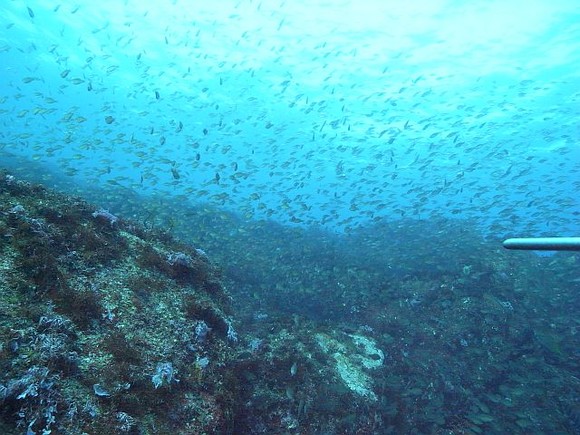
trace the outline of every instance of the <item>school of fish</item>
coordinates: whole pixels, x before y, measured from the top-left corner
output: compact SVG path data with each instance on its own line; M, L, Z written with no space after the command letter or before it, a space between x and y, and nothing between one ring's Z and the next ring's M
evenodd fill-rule
M462 218L478 221L487 233L506 235L564 235L577 232L580 219L580 152L579 147L580 87L580 32L577 27L562 27L558 38L532 39L518 49L489 37L471 51L455 52L431 30L409 36L385 26L383 34L341 27L339 21L295 13L288 2L247 1L225 2L220 14L193 10L182 2L168 2L154 12L123 1L100 6L13 2L0 6L0 63L3 77L0 89L0 156L4 163L21 157L43 164L50 173L70 176L82 186L114 186L194 204L207 203L235 211L248 220L270 219L289 224L321 226L347 232L366 223L410 217L419 219ZM386 24L397 19L383 10ZM534 52L553 54L542 61Z

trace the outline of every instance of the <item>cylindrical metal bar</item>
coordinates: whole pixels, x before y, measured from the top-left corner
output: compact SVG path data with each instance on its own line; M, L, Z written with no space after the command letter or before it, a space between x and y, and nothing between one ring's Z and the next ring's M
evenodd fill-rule
M508 249L529 250L558 251L580 251L580 237L549 237L545 238L511 238L504 241L503 244L504 248Z

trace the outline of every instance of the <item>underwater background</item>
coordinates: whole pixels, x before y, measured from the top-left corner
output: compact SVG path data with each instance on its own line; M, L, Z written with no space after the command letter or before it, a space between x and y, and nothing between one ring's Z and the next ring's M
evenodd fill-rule
M504 251L500 243L507 237L580 236L580 9L576 1L269 1L4 1L0 8L0 431L5 434L182 433L370 434L403 433L580 433L579 309L580 257L574 252L546 253Z

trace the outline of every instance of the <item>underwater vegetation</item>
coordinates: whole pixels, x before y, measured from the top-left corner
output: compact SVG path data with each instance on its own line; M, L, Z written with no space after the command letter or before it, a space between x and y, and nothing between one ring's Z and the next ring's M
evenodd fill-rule
M126 201L107 209L18 180L7 172L0 173L0 428L3 433L124 433L373 434L406 433L470 434L485 433L577 433L579 420L578 254L564 253L548 257L502 251L496 240L486 240L462 222L409 220L371 226L350 234L333 234L315 229L288 228L271 222L247 222L217 209L162 203L167 216L188 216L187 221L163 222L165 215L152 213L150 202Z
M0 175L0 248L2 260L0 274L1 297L0 304L0 417L2 433L212 433L227 432L233 411L233 393L223 378L229 374L219 369L232 355L233 321L229 316L229 297L222 284L219 272L209 259L190 246L177 243L170 235L145 229L76 198L69 198L20 181L3 171Z

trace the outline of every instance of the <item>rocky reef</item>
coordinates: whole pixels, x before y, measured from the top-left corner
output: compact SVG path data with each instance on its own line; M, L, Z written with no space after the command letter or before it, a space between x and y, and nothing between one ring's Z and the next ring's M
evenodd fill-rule
M233 422L235 390L227 379L232 373L224 368L232 357L232 346L237 338L229 309L230 299L221 282L219 271L201 250L177 242L167 234L138 226L81 200L54 193L39 186L17 180L3 171L0 175L0 366L0 431L5 434L94 433L228 433Z
M0 432L7 434L218 434L344 434L434 433L443 434L512 433L575 433L579 423L578 399L578 255L570 252L542 258L529 253L506 253L462 223L407 220L370 226L349 234L335 235L320 230L288 228L269 222L245 223L233 214L209 208L138 199L110 201L103 195L94 202L114 207L110 210L20 180L0 171Z

